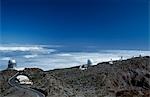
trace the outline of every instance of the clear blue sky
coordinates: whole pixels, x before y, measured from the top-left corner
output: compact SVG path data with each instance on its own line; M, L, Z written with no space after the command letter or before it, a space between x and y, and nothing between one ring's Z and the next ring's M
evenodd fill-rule
M148 1L150 0L1 0L1 28L0 33L2 34L0 39L1 43L36 44L51 44L70 45L100 46L103 49L142 49L147 50L149 49L148 45L149 41L149 36L148 13Z

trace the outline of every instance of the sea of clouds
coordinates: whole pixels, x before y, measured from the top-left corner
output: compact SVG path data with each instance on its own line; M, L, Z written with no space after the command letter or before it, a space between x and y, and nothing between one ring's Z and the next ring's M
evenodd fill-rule
M108 61L113 60L119 60L121 57L122 55L123 59L125 59L130 58L134 56L140 56L138 55L146 56L150 56L150 51L132 50L108 50L90 51L90 52L82 50L83 51L64 51L59 49L64 47L63 46L59 46L53 45L50 46L46 45L8 45L3 45L1 46L0 47L0 70L6 69L7 68L8 60L13 59L15 59L17 62L17 68L26 68L24 67L30 68L37 67L35 68L40 68L44 70L48 70L62 68L67 68L80 65L83 64L85 64L88 59L90 59L93 61L93 65L95 65L100 62Z

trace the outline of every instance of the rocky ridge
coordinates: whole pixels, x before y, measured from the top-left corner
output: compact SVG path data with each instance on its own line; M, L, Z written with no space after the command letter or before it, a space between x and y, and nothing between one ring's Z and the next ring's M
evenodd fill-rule
M108 62L99 63L99 64L89 67L88 69L83 71L79 69L79 66L63 69L57 69L48 71L44 71L40 69L36 68L26 68L22 73L26 75L31 79L32 79L34 84L30 87L38 90L46 95L46 97L150 97L150 59L149 55L144 57L137 57L125 60L123 60L113 61L113 65ZM4 95L7 95L8 91L10 87L7 83L8 78L17 72L18 71L10 71L6 70L0 72L0 84L1 88L0 93L5 97Z

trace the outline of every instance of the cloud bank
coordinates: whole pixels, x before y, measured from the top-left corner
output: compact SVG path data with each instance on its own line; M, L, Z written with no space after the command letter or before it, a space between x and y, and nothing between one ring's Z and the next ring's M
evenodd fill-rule
M12 52L16 51L27 52L50 52L48 53L53 52L57 51L54 49L46 49L46 46L42 45L36 46L37 45L33 45L27 46L29 45L25 46L0 46L0 52Z
M125 59L130 58L134 56L140 56L138 55L146 56L150 56L150 51L131 50L102 50L94 52L72 52L58 51L58 49L56 48L50 47L40 46L36 46L32 45L34 46L10 46L4 47L0 46L0 50L1 54L3 51L3 55L4 56L0 55L0 70L7 67L7 61L10 59L16 59L18 68L22 68L29 67L27 68L34 67L41 68L45 70L49 70L59 68L67 68L80 65L86 63L88 59L92 59L93 61L93 65L95 65L100 62L109 61L112 59L113 60L119 60L121 56ZM20 51L21 52L16 52L16 51ZM7 52L8 51L10 52Z
M35 51L39 50L43 50L43 48L41 47L0 47L0 51L32 51L37 50Z

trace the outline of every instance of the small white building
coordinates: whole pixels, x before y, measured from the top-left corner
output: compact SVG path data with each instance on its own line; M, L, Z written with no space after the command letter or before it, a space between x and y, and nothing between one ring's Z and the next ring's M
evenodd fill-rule
M27 76L23 75L19 75L15 78L19 81L20 84L32 85L33 83Z
M85 70L90 66L93 64L92 60L88 59L87 62L87 64L80 65L79 69L81 70Z
M111 64L113 64L113 60L111 59L109 62L109 64L113 65Z
M109 65L110 63L112 66L113 62L114 61L109 61Z

